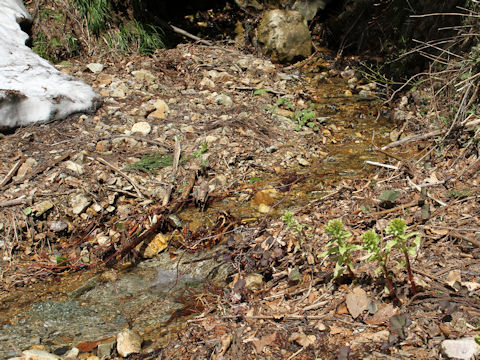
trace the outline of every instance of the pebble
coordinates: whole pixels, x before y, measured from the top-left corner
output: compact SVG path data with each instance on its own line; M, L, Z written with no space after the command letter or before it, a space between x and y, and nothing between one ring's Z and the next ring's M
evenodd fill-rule
M84 174L84 170L82 165L75 162L68 160L70 161L65 162L65 164L66 168L70 170L76 174L80 175Z
M70 198L70 205L72 208L72 213L76 215L78 215L82 213L90 204L90 200L88 198L81 194L77 194Z
M345 96L349 97L353 95L353 94L351 90L345 90L344 95Z
M151 125L147 122L137 122L132 126L131 131L133 133L140 133L144 135L146 135L150 133L151 131Z
M233 105L233 101L229 96L224 94L219 94L215 99L215 103L221 105L223 105L228 107Z
M13 358L11 359L32 360L57 360L61 359L59 356L49 353L43 350L33 349L29 349L31 350L26 350L22 352L22 356L21 357Z
M130 72L134 76L136 81L140 82L144 82L149 85L150 85L154 82L155 78L155 77L150 71L143 69L139 70Z
M301 157L300 156L297 160L300 165L303 166L310 166L310 162L305 159Z
M263 284L263 278L261 274L253 273L248 275L244 277L245 283L245 288L251 290L257 290L261 288Z
M36 216L40 216L52 208L53 208L54 204L50 201L49 200L45 200L35 205L36 215Z
M97 74L95 73L99 73L104 70L104 65L100 63L91 63L86 66L91 72Z
M480 353L480 345L476 343L474 338L463 338L456 340L446 340L442 341L441 346L441 351L447 358L454 359L468 360L473 358Z
M117 335L117 350L120 356L125 357L133 353L139 353L141 349L141 340L140 336L133 331L129 329L125 329Z
M209 136L206 136L205 141L208 145L209 144L217 142L218 138L218 137L212 135L208 135Z
M68 224L65 221L59 220L55 221L49 221L47 224L50 231L56 232L60 232L67 229L68 228Z
M258 207L258 211L261 213L265 214L270 212L271 210L272 212L272 208L269 206L263 203L261 203Z
M201 80L200 85L200 86L205 87L211 88L215 88L215 83L210 79L206 77L205 77Z

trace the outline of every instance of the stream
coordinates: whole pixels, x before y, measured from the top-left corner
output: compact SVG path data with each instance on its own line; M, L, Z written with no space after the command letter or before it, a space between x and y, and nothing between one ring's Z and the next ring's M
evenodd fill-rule
M149 342L165 341L181 327L185 317L171 321L172 314L184 307L183 303L190 290L201 289L205 282L216 284L219 288L226 286L235 270L232 264L223 260L224 245L218 245L211 249L195 252L186 252L181 249L172 249L161 253L152 259L142 261L135 265L104 271L95 270L66 274L60 277L18 289L2 306L0 317L0 358L16 357L16 349L21 351L37 344L43 344L60 356L64 354L73 346L103 339L107 346L112 346L114 336L124 328L129 327L141 333L147 347ZM312 160L310 166L295 165L285 174L263 174L255 184L247 184L257 191L265 188L278 186L289 173L299 180L288 191L275 193L276 206L272 206L268 216L279 217L284 213L318 200L330 192L343 177L364 177L373 169L365 165L364 160L383 161L385 156L372 150L373 144L380 146L389 141L388 135L392 127L387 110L381 108L380 102L357 95L345 94L346 81L339 78L337 83L327 84L311 81L316 93L315 110L323 116L324 125L318 132L309 134L313 143L324 143L325 156ZM264 216L255 200L249 200L239 203L228 197L213 204L204 212L194 209L188 209L178 215L183 223L190 223L190 228L204 224L210 225L214 214L220 211L229 211L237 219L258 218ZM246 236L250 230L246 225L233 230L237 236ZM308 74L313 80L316 74Z

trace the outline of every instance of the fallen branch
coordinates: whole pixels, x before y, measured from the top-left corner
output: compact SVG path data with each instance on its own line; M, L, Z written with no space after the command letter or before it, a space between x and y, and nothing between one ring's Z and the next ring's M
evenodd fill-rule
M164 197L162 202L162 206L166 206L169 203L171 194L172 191L174 186L173 183L174 183L176 179L176 175L178 168L179 161L181 152L181 146L179 141L178 138L175 138L175 148L173 156L173 161L171 177L171 182L168 186Z
M173 31L184 36L185 36L205 45L212 46L213 44L212 42L205 40L202 39L184 30L173 25L170 25Z
M18 198L9 200L8 200L1 202L0 203L0 208L5 207L15 206L25 204L31 202L31 198L26 198L26 195L23 195Z
M424 134L417 134L410 136L404 138L386 145L381 148L381 150L385 150L390 148L399 146L407 144L412 142L419 141L431 138L440 135L445 131L441 130L435 130ZM455 129L463 128L468 129L476 126L480 124L480 119L477 119L469 121L463 122L459 125L454 128ZM451 132L451 128L449 132Z
M16 163L4 178L0 183L0 189L4 187L10 180L14 175L23 163L25 162L26 158L22 158Z
M386 164L381 163L367 160L365 163L374 166L381 167L393 170L398 170L399 168L397 166Z
M144 196L141 191L138 184L131 178L122 171L106 161L102 158L98 157L87 157L91 160L94 160L110 168L119 174L127 180L134 188L139 198L144 198Z
M470 237L465 237L467 236L462 235L455 231L453 231L448 234L450 235L457 238L471 243L477 246L478 247L480 247L480 240L475 239Z

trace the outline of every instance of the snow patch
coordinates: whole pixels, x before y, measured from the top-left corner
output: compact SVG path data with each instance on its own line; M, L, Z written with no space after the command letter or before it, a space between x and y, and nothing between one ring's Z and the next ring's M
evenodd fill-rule
M73 113L80 112L93 112L101 105L101 99L90 86L75 78L59 71L47 61L36 54L24 43L30 38L20 27L20 23L31 22L32 18L20 0L1 0L0 5L0 65L0 128L11 128L35 123L61 119Z

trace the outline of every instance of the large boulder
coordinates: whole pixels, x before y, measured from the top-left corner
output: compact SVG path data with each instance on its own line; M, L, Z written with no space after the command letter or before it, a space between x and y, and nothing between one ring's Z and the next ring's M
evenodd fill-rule
M47 61L41 58L25 45L29 37L20 26L32 21L31 17L23 4L21 0L1 0L0 6L0 129L11 128L38 122L46 122L63 118L74 112L95 111L101 103L101 99L97 95L88 85L70 76L59 71Z
M309 56L312 48L311 41L311 36L305 20L300 12L293 10L277 10L265 11L257 29L257 39L265 55L269 56L272 60L284 63L294 61Z

